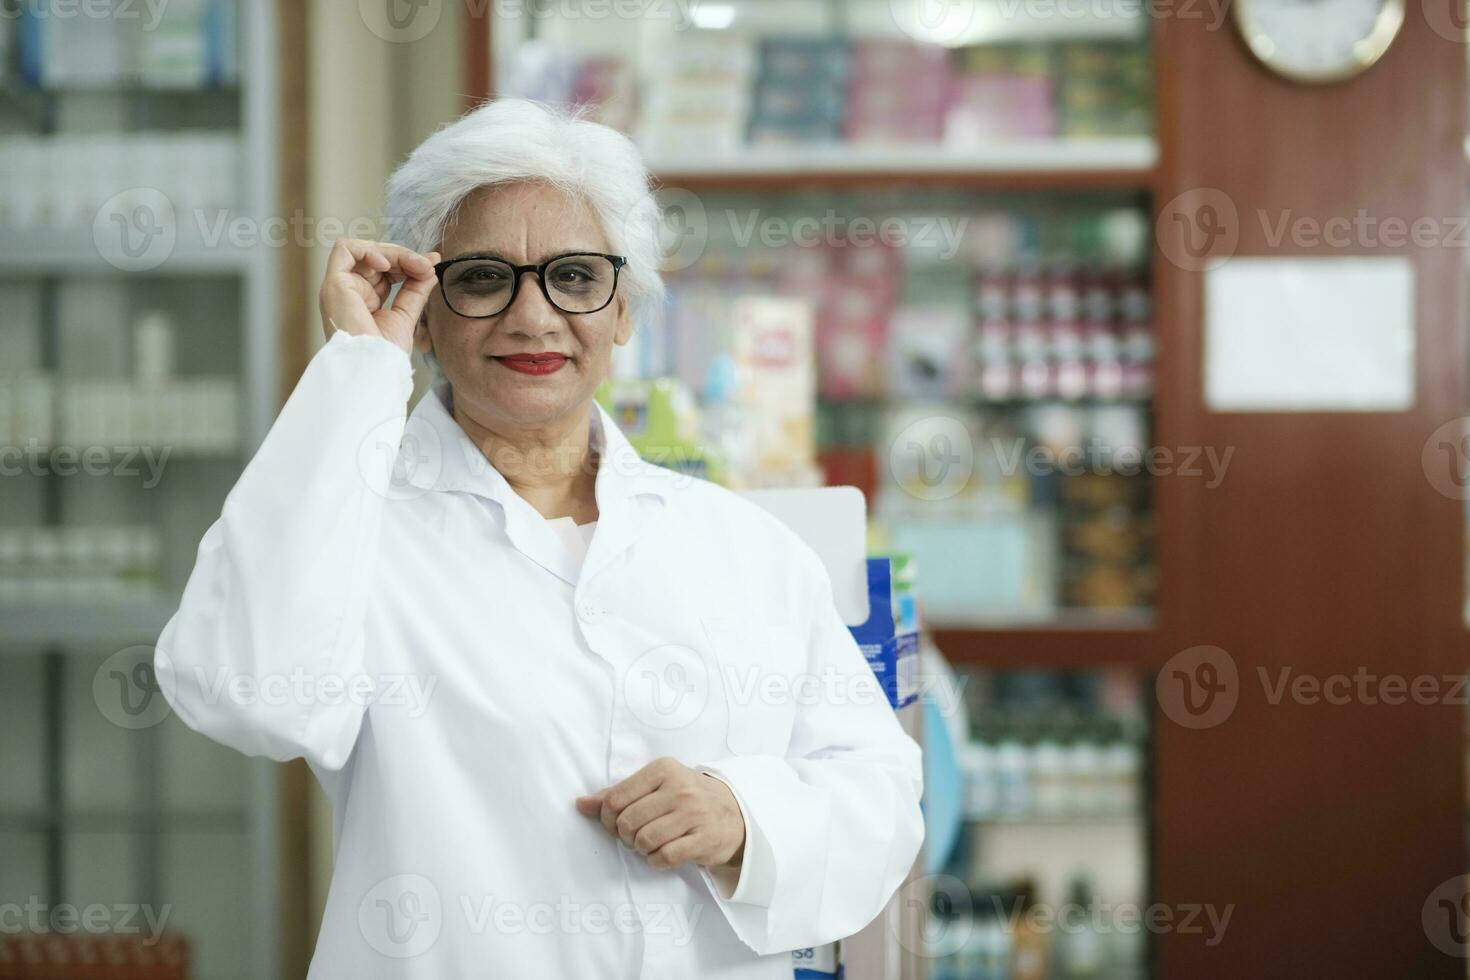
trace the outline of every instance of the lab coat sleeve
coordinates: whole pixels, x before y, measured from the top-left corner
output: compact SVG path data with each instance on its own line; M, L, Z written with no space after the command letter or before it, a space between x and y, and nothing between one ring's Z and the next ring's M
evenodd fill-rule
M722 870L717 872L701 865L699 869L712 890L722 898L730 902L769 906L775 883L775 872L769 847L759 827L736 789L708 766L695 767L726 783L736 799L745 829L744 853L738 875Z
M786 755L731 755L705 767L728 782L760 830L760 840L775 875L767 903L736 903L716 889L711 892L738 937L757 953L766 954L826 944L855 934L880 914L910 871L923 839L921 754L918 744L904 732L855 640L836 609L830 579L814 552L798 545L810 616L807 669L821 697L798 699L791 743Z
M407 354L385 339L336 333L314 358L260 447L227 497L221 515L204 536L178 610L161 633L154 657L159 688L186 725L241 752L279 760L302 757L323 770L340 770L352 751L364 712L363 698L325 696L321 683L361 680L364 620L383 513L413 383Z

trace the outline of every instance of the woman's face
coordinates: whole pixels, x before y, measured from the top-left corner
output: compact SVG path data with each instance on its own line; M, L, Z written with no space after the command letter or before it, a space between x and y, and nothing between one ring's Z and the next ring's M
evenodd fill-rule
M453 392L456 409L487 428L535 428L560 420L587 405L610 370L612 346L628 343L633 327L621 288L606 307L594 313L568 314L549 304L532 273L523 274L514 302L502 312L485 318L464 318L446 306L442 290L435 288L416 336L417 349L434 354ZM569 252L612 252L595 214L585 203L543 183L519 183L483 187L466 197L438 248L445 262L467 255L496 257L515 265L532 265ZM562 365L549 373L528 373L506 365L506 356L545 353L566 355Z

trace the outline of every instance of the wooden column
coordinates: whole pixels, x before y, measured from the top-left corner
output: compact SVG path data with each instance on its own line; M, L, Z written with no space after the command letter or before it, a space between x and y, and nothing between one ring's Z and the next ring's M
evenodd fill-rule
M1429 23L1437 8L1411 0L1403 32L1380 65L1352 82L1314 89L1281 80L1254 63L1230 25L1180 17L1157 22L1162 154L1156 208L1198 187L1222 190L1236 208L1239 256L1404 254L1417 274L1417 402L1408 412L1355 414L1219 414L1205 410L1202 391L1203 276L1170 264L1167 238L1159 261L1160 345L1159 441L1235 450L1224 485L1210 491L1198 480L1160 480L1165 601L1158 658L1200 643L1223 647L1237 664L1239 700L1228 720L1196 731L1157 718L1155 898L1178 909L1193 902L1235 906L1222 943L1210 948L1201 936L1166 932L1155 939L1155 977L1199 979L1252 977L1464 977L1467 965L1434 949L1420 915L1434 888L1464 871L1464 706L1367 703L1356 695L1343 705L1272 702L1260 675L1391 675L1441 677L1466 670L1466 635L1461 623L1462 505L1434 490L1421 466L1421 448L1439 424L1464 413L1466 249L1459 245L1389 249L1365 238L1344 249L1287 239L1273 246L1267 231L1286 214L1324 221L1333 217L1430 218L1450 229L1466 207L1466 48Z

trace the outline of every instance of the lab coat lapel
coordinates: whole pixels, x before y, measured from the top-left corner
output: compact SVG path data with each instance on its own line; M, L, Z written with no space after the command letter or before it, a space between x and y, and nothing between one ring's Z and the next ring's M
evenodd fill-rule
M663 474L673 477L673 472L661 471L641 459L607 412L599 405L595 405L593 443L600 455L595 491L599 510L599 519L582 570L583 579L589 580L611 565L640 538L645 536L665 504L670 485Z
M417 462L408 481L414 486L426 490L467 492L484 500L487 506L498 507L503 517L503 528L513 547L527 558L570 585L575 586L579 572L575 560L538 512L516 492L454 420L446 404L448 393L441 387L426 393L414 410L408 431L414 438Z

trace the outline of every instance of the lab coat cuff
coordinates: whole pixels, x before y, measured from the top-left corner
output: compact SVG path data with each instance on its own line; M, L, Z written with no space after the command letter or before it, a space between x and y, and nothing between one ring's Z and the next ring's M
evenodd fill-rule
M350 334L338 329L331 336L317 356L360 358L378 365L398 376L402 383L401 388L406 384L405 399L412 393L413 366L409 354L396 344L380 336Z
M713 766L697 766L697 770L718 779L729 787L739 807L745 830L743 857L738 880L732 890L728 873L718 873L701 866L701 872L718 898L733 903L769 907L774 894L775 877L774 864L767 841L763 837L758 822L754 820L739 791L726 776Z

